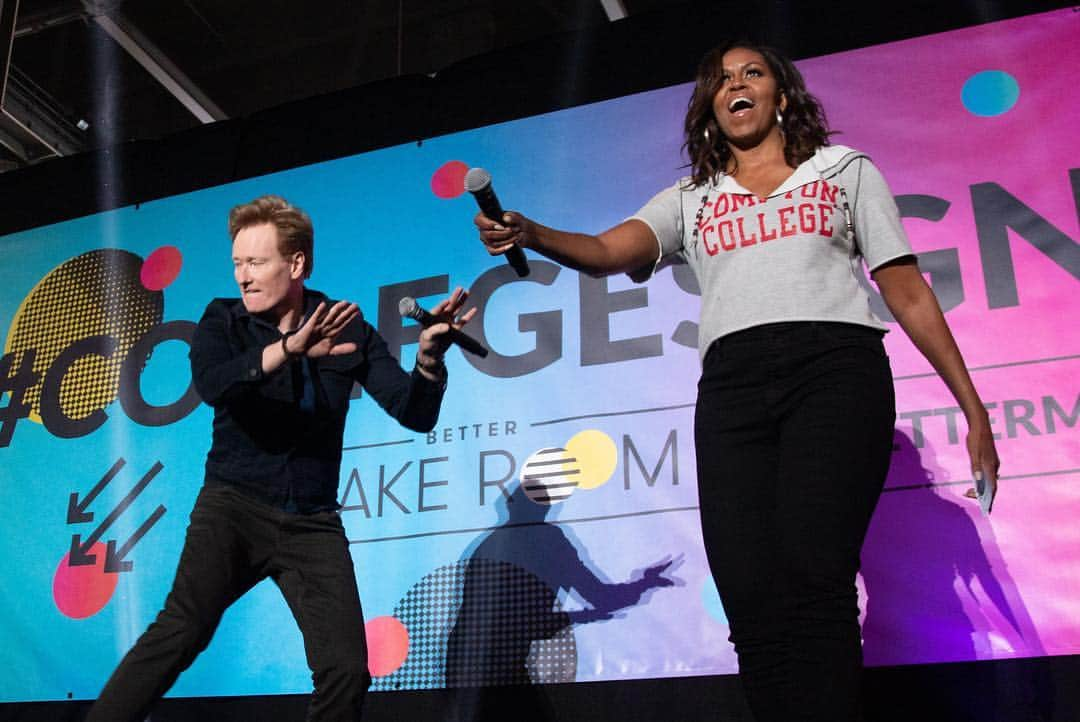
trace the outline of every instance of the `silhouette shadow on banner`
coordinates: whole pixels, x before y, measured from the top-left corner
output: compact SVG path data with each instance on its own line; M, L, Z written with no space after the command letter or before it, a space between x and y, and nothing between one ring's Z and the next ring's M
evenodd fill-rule
M574 625L616 619L619 611L645 602L654 589L680 584L679 579L663 575L674 572L681 560L667 559L642 570L635 581L611 583L589 564L586 550L567 528L548 521L562 506L531 501L519 483L509 496L501 495L498 502L499 524L473 542L463 557L464 569L461 602L447 639L445 663L446 686L452 689L449 719L455 722L483 722L510 718L537 722L557 719L554 710L538 684L569 682L576 680L577 658ZM569 590L589 606L579 609L563 609Z
M1043 645L998 548L991 522L982 516L976 503L944 493L945 488L970 482L966 480L949 481L947 473L937 465L933 449L925 443L918 449L907 432L895 431L893 458L887 483L869 529L862 553L862 576L865 587L864 657L867 667L970 661L1009 657L1044 657ZM943 720L1048 720L1053 698L1049 676L1039 671L1039 665L1028 665L1032 672L1012 673L1004 679L994 665L971 665L971 679L960 685L912 693L912 689L884 695L895 714L898 699L902 705L925 704ZM999 509L1008 503L1008 487L999 492ZM870 719L901 719L890 715Z

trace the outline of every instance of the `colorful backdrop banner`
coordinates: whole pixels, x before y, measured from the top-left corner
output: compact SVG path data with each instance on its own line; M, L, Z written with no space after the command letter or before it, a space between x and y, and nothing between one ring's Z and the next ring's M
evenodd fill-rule
M622 277L592 279L530 255L531 274L524 279L482 250L471 223L476 206L461 185L468 167L488 168L503 202L554 226L599 232L628 216L681 175L680 130L690 87L683 85L267 175L0 238L6 261L0 296L0 463L5 581L0 587L0 641L8 662L0 702L93 698L125 651L154 617L169 589L209 444L211 413L193 391L187 353L195 322L213 296L235 296L225 218L231 206L268 192L282 195L311 213L317 232L313 287L356 302L410 368L418 332L396 309L405 295L429 305L458 285L469 287L480 312L468 330L492 348L486 360L450 351L448 391L437 429L418 435L396 426L366 396L353 401L345 437L339 499L363 600L376 690L728 674L737 670L722 610L700 542L692 429L698 363L696 285L685 266L668 269L641 287ZM921 264L961 345L999 437L1003 480L992 517L962 495L970 485L962 416L944 386L900 331L886 337L897 388L898 418L894 464L866 545L860 587L867 663L882 665L1080 654L1080 388L1080 227L1080 95L1070 91L1080 59L1080 13L1063 10L799 62L843 143L868 152L889 180ZM310 689L301 638L277 589L265 581L228 611L212 643L170 692L181 697L297 693ZM666 564L675 586L648 589L648 568Z

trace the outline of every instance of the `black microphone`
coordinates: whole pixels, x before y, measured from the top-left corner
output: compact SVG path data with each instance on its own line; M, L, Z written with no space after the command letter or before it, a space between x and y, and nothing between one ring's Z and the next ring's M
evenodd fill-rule
M464 185L465 190L471 193L474 197L484 215L498 223L502 223L503 209L492 187L492 179L490 173L484 169L476 167L469 170L465 176ZM514 244L505 254L506 260L520 278L528 275L530 271L525 254L521 247Z
M406 296L399 300L399 312L402 317L412 318L425 328L441 321L419 305L414 298ZM451 326L447 334L448 338L466 351L483 358L490 352L476 340L457 329Z

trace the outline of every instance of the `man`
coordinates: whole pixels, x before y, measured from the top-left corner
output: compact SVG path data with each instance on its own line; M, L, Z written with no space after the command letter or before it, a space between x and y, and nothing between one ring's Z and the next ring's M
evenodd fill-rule
M280 589L302 633L315 688L306 719L315 722L357 720L369 681L362 614L351 557L336 503L344 425L353 383L358 382L391 416L410 429L426 432L435 426L447 378L443 359L451 326L459 328L475 314L475 308L455 321L468 295L460 289L431 310L441 321L421 331L416 367L410 375L399 366L374 328L363 320L355 304L329 301L322 293L304 288L313 266L313 229L309 216L280 197L265 196L231 210L229 222L235 278L241 291L240 299L216 299L209 304L195 332L190 355L194 383L204 401L214 408L213 439L206 463L205 483L195 504L174 583L162 611L121 662L90 712L86 722L141 722L147 711L208 644L224 610L264 578L270 577Z

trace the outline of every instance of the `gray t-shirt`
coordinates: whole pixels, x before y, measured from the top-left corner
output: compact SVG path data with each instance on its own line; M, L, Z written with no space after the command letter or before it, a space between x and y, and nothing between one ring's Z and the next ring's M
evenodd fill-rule
M703 293L698 347L702 357L714 339L755 325L789 321L840 321L886 330L885 325L871 312L867 291L858 283L862 258L871 271L894 259L912 254L893 196L880 172L864 154L843 146L822 147L767 198L757 198L729 176L721 176L706 186L691 188L687 177L657 194L632 217L650 226L660 247L653 273L666 262L684 259L694 270Z

